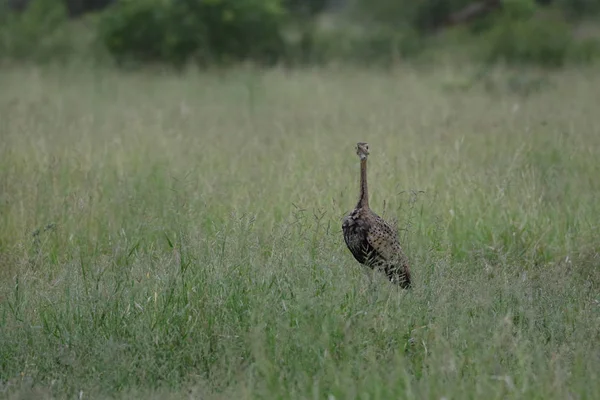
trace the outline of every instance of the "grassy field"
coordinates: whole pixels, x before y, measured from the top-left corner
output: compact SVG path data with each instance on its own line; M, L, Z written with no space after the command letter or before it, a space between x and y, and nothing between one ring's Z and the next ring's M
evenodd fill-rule
M0 396L11 398L76 398L483 399L600 399L600 161L600 75L589 69L556 72L492 70L478 80L474 71L442 68L425 73L406 68L387 73L354 70L256 71L249 69L204 74L189 72L181 74L23 68L2 70L0 82ZM369 173L372 209L388 219L397 219L401 240L412 263L414 289L403 292L356 263L342 240L341 219L357 202L359 167L353 145L368 140L371 150Z

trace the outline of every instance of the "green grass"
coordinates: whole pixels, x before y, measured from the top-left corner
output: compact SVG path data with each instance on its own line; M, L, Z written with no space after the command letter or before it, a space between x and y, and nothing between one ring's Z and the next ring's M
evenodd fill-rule
M484 81L473 81L469 71L441 68L429 73L404 68L390 73L348 70L188 72L180 74L22 68L3 70L0 79L0 396L11 398L193 398L438 399L591 399L600 397L600 278L598 236L600 208L600 78L594 70L567 70L546 75L533 71L490 70ZM414 289L402 292L355 262L342 240L341 219L357 202L359 168L353 145L359 141L369 141L371 208L388 219L397 218L402 243L412 262ZM530 80L545 83L520 90Z

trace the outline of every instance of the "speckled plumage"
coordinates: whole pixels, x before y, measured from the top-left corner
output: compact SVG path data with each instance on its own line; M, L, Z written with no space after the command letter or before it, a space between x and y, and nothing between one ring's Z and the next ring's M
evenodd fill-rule
M399 243L397 233L395 229L369 208L366 172L366 161L368 154L368 143L357 143L357 153L361 158L361 192L359 201L355 209L344 218L342 226L343 234L346 245L358 262L371 268L383 271L391 282L398 284L404 288L408 288L412 285L408 261Z

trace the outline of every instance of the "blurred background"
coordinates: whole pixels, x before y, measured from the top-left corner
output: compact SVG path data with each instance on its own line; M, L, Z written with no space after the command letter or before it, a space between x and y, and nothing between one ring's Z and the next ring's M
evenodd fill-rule
M423 66L441 60L472 61L488 63L525 64L552 67L593 62L600 54L600 0L0 0L0 63L56 63L77 61L133 67L151 64L180 68L192 65L204 67L250 62L257 64L294 66L338 63L364 65L389 66L399 62L420 62Z

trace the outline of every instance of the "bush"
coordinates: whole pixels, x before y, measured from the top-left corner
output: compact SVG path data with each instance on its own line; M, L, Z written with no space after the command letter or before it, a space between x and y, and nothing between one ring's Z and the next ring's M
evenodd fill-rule
M489 46L488 55L488 61L502 61L513 64L527 63L555 67L563 65L567 58L572 42L571 32L567 24L561 21L551 23L538 19L510 21L497 24L487 36Z
M547 12L541 12L534 0L506 0L502 11L491 28L484 36L487 48L486 55L487 60L491 62L502 61L512 64L536 64L544 66L555 67L563 65L567 59L574 42L570 27L561 15Z
M100 23L100 37L112 55L118 60L127 60L167 62L177 65L193 60L201 62L239 60L251 59L256 61L272 63L283 53L283 43L280 33L284 13L279 0L207 0L203 1L187 0L122 0L104 13Z
M422 0L418 1L410 0L355 0L353 6L353 11L361 21L373 22L377 24L383 24L395 28L400 27L414 29L421 33L427 33L432 31L441 26L451 13L458 11L473 3L473 0Z
M556 6L565 12L569 17L576 18L580 18L600 13L600 2L597 0L555 0Z
M123 1L117 6L104 14L99 23L100 37L110 52L119 60L127 57L142 61L151 61L161 59L166 56L164 48L170 38L169 32L165 32L166 26L174 30L174 26L169 26L169 9L166 3L160 0L146 0L142 1ZM182 21L181 25L186 25L186 21Z
M53 0L35 0L22 12L0 10L0 60L30 61L43 62L67 57L72 51L72 46L66 26L68 20L67 11L63 3Z

